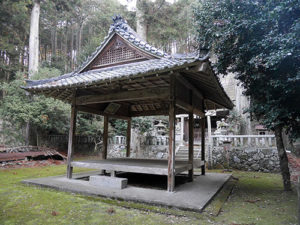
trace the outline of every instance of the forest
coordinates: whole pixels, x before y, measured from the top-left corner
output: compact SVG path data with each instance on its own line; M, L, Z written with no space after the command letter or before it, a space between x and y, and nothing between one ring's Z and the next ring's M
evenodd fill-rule
M186 52L194 51L197 47L195 40L195 31L193 26L192 13L195 1L189 0L182 0L171 3L163 0L153 1L139 0L135 6L136 10L132 11L125 5L116 0L107 1L103 0L44 0L40 1L20 0L16 1L2 1L0 9L0 60L1 104L0 111L3 127L1 131L3 144L9 145L28 144L38 144L38 135L43 136L50 134L66 134L68 130L69 106L59 101L41 96L29 96L19 87L24 85L24 80L29 79L35 80L57 76L74 71L99 46L106 35L112 22L112 16L120 15L127 20L130 26L135 30L138 23L143 29L145 39L151 44L169 53L173 51ZM97 138L101 137L101 117L84 114L79 115L77 135L91 135ZM31 67L34 71L30 70L29 47L32 18L35 9L39 9L39 20L32 23L38 24L38 43L34 48L34 52L38 51L38 64ZM122 121L111 120L112 127L111 132L118 134L123 134L126 128ZM150 127L152 123L152 118L144 119L139 118L133 121L133 126Z

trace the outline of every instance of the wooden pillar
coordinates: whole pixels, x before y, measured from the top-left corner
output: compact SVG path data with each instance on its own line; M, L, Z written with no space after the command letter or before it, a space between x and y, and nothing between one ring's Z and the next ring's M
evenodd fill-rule
M76 101L75 94L72 100L71 110L70 125L69 133L68 146L67 166L67 178L70 179L72 178L73 167L71 165L72 160L73 156L74 148L75 137L76 123L77 112Z
M127 144L126 148L127 146L126 153L126 157L130 157L130 150L131 134L131 119L130 119L128 120L127 121L127 138L126 140Z
M209 115L207 115L207 120L208 136L208 167L211 168L212 168L212 155L213 141L211 135L211 116Z
M298 200L298 222L300 225L300 176L298 176L298 182L296 186L297 186Z
M104 121L103 136L103 144L102 159L107 159L107 154L108 138L108 116L104 116Z
M298 194L298 222L300 225L300 176L298 176L297 192Z
M181 141L180 145L184 146L184 116L181 116L180 118L181 120L181 124L180 129L181 127L180 140Z
M193 181L193 170L194 152L194 116L192 112L190 112L189 115L189 148L188 161L192 166L188 173L189 181Z
M175 77L171 75L170 78L171 79L170 86L170 95L169 114L169 142L168 161L168 190L169 192L173 192L175 187L175 119L176 121L175 105L176 101L175 96Z
M205 118L204 116L202 119L201 117L201 161L203 161L204 163L204 165L201 166L201 174L204 175L205 175Z

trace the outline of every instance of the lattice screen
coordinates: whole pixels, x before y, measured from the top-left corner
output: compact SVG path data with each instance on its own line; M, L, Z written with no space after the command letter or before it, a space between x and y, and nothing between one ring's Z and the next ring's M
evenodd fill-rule
M135 51L129 48L122 42L121 41L117 40L107 52L98 59L96 61L93 67L98 67L102 65L117 63L117 62L121 62L129 60L142 58L143 56L139 54Z

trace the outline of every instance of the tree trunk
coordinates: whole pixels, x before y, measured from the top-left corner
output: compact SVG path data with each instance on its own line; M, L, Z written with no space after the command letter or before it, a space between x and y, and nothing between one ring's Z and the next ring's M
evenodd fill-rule
M67 73L68 69L68 22L67 20L65 31L64 49L65 65L65 73Z
M288 160L286 152L284 146L282 136L282 127L280 126L276 126L274 132L275 130L276 143L279 157L280 163L281 172L283 180L284 190L286 191L290 191L291 189L290 174L288 164Z
M21 71L24 71L24 49L21 49L20 52L21 52L20 55L21 69Z
M78 35L77 39L78 39L77 54L77 58L78 58L81 52L82 38L83 23L84 22L80 22L79 26Z
M147 23L146 25L145 20L144 16L145 12L143 11L141 6L142 2L141 0L137 0L136 3L136 21L137 33L140 37L142 40L147 41Z
M33 1L34 5L31 12L30 30L29 45L29 61L28 74L28 78L30 78L34 73L38 71L39 49L39 26L40 6L40 2L39 0L35 0Z
M74 54L73 56L74 50L73 52L74 46L74 29L75 31L74 26L74 24L72 24L71 29L71 43L70 52L71 58L70 67L72 71L74 68Z
M44 60L47 61L47 45L45 43L44 50Z
M56 57L57 41L57 34L56 27L56 23L57 22L53 23L53 27L51 31L51 58L55 58Z
M79 50L79 23L77 23L76 26L76 32L77 30L76 35L76 39L75 43L76 47L75 45L76 51L76 59L78 62Z
M33 0L33 5L34 3L31 13L30 27L29 46L29 57L28 74L28 78L30 79L34 73L38 72L39 54L39 27L40 7L40 1L38 0ZM33 132L32 134L30 124L31 123L27 122L26 127L26 143L27 145L31 144L32 136ZM30 94L28 97L30 98Z

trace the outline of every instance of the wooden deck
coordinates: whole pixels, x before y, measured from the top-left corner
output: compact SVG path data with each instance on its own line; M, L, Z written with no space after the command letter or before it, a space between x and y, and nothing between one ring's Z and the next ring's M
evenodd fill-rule
M117 171L137 173L151 174L160 175L168 175L168 160L150 159L144 159L122 158L113 158L115 159L97 160L77 161L73 161L71 164L72 167L82 167L87 168L104 170ZM190 170L192 167L192 165L186 161L180 160L175 160L175 174L178 174L182 172Z

